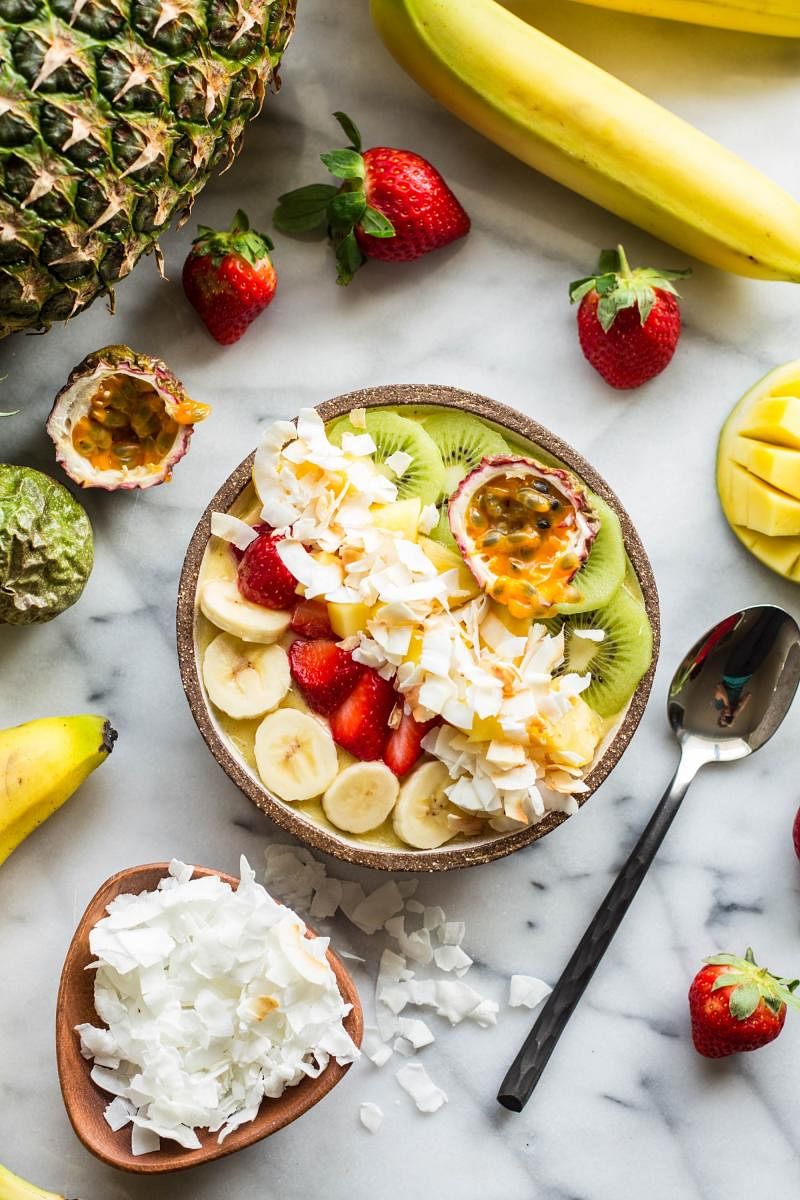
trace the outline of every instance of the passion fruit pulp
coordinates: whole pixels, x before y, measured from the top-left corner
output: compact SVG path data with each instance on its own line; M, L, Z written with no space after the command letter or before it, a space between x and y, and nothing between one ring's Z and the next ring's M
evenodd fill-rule
M194 423L205 418L211 408L194 401L162 361L138 354L126 347L108 347L89 356L73 370L65 388L59 393L48 423L48 431L56 446L59 460L69 475L83 487L126 488L146 488L170 479L172 466L186 453Z
M552 614L557 604L570 601L573 591L569 584L587 557L600 525L577 481L564 470L544 466L533 459L499 456L486 459L462 481L449 503L450 528L476 581L515 618L534 619Z

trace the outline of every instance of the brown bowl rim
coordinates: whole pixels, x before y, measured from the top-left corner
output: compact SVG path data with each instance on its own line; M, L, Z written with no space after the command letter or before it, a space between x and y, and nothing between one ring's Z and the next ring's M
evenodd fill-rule
M212 754L227 775L253 803L282 828L315 849L355 864L390 871L440 871L478 865L506 856L552 832L568 818L563 813L548 813L540 822L525 829L480 843L460 842L431 851L386 849L350 844L297 813L273 796L249 774L218 733L205 699L195 652L196 592L201 563L210 537L211 512L228 510L250 481L254 451L232 472L208 504L190 539L181 573L177 602L177 649L182 684L195 722ZM476 393L441 385L382 385L340 395L315 406L325 422L358 407L440 406L470 412L530 441L563 462L612 507L620 519L626 550L640 585L653 636L653 662L636 689L620 727L585 781L588 789L578 800L582 806L616 766L638 727L650 694L660 648L660 610L657 588L651 564L629 514L604 478L572 447L537 421L502 403Z
M109 877L90 900L70 942L61 974L56 1007L56 1054L59 1082L66 1111L75 1134L87 1150L109 1166L132 1174L155 1175L186 1170L228 1156L261 1140L298 1119L328 1094L345 1075L351 1064L340 1065L333 1058L316 1079L306 1078L275 1099L264 1098L255 1119L231 1132L220 1147L214 1134L198 1133L203 1149L165 1148L163 1140L160 1150L138 1158L130 1151L130 1126L114 1132L106 1124L102 1114L111 1097L90 1079L92 1063L81 1055L74 1024L99 1021L92 999L93 983L87 982L70 1002L70 995L76 991L74 980L94 979L85 969L92 957L87 943L90 930L105 912L106 905L129 886L141 886L139 890L148 890L169 873L169 862L159 862L130 867ZM334 951L329 948L326 953L344 1001L353 1006L342 1023L358 1047L363 1038L363 1012L354 980ZM194 866L193 877L216 875L236 889L240 879L213 868ZM306 926L308 937L318 936L310 926ZM107 1149L119 1142L119 1152ZM88 1108L88 1120L83 1115Z

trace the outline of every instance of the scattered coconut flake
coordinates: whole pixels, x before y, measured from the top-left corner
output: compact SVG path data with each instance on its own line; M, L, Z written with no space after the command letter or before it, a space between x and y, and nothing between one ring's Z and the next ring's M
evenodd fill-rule
M437 967L444 972L453 972L460 977L464 975L472 965L473 961L458 945L443 945L436 948L433 953L434 960Z
M363 407L357 407L349 411L349 421L355 428L366 429L366 409Z
M483 1028L497 1025L497 1015L499 1011L499 1005L494 1001L487 999L483 999L469 1014L469 1019Z
M229 513L219 512L213 512L211 516L210 527L212 535L232 544L243 552L259 536L256 530L245 522Z
M451 1025L456 1025L469 1016L481 1003L483 999L480 994L467 984L460 982L448 980L436 980L435 987L437 1013L449 1021Z
M599 643L605 639L605 631L597 629L575 628L572 631L572 636Z
M384 1114L378 1105L371 1102L365 1102L360 1105L359 1112L359 1117L362 1124L372 1134L376 1133L380 1127L384 1118Z
M440 906L428 906L424 908L423 919L423 928L429 931L433 931L439 928L446 920L446 914Z
M376 448L375 442L369 433L355 434L345 432L342 436L341 442L342 448L346 453L359 457L370 455L375 452Z
M427 1113L432 1113L438 1110L447 1100L447 1094L434 1083L421 1063L409 1063L400 1068L395 1076L401 1087L411 1096L420 1112Z
M425 911L425 906L421 902L414 899L409 899L406 904L406 911L417 914L423 914Z
M419 1019L400 1017L399 1026L402 1037L408 1041L414 1050L419 1049L434 1042L435 1038L433 1033L425 1022Z
M387 467L398 477L402 476L413 461L413 457L406 452L398 450L384 460L384 465Z
M525 975L512 975L510 981L508 1005L512 1007L518 1007L522 1006L531 1009L535 1008L549 995L552 990L550 986L540 979Z
M429 505L423 506L418 523L418 531L424 535L429 534L431 530L435 527L439 519L439 511L434 503Z
M447 921L440 926L437 930L437 937L440 943L444 945L460 946L464 938L466 931L465 921Z
M362 900L349 916L352 922L368 934L374 933L385 924L388 919L403 908L403 899L394 881L391 880L377 888Z
M332 877L327 877L320 884L315 893L308 909L311 916L323 919L333 917L340 906L342 898L342 882Z
M276 1097L308 1075L319 1075L332 1056L341 1064L353 1062L359 1053L341 1022L351 1008L344 1003L326 953L329 939L307 937L302 919L268 895L242 857L240 886L234 891L216 875L191 879L192 869L175 861L155 892L118 896L89 934L95 960L95 1008L108 1027L78 1026L82 1054L95 1062L90 1075L97 1085L117 1098L107 1106L107 1122L117 1129L131 1121L133 1154L153 1153L164 1137L192 1150L201 1146L195 1128L208 1128L222 1143L229 1132L254 1118L264 1096ZM271 868L285 867L288 854L269 854ZM315 864L291 852L291 857L303 874Z

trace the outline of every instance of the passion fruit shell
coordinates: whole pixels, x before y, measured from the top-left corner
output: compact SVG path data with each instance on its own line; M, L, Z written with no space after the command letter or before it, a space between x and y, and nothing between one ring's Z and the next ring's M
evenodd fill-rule
M66 384L57 395L46 427L55 445L57 460L69 476L80 486L109 490L150 488L169 480L174 467L187 452L195 423L204 419L211 410L209 406L192 400L179 380L163 361L138 353L124 345L112 345L93 352L72 370Z
M534 458L510 455L486 457L462 482L450 498L448 512L451 531L469 568L479 585L499 602L508 605L512 616L544 617L554 610L556 604L568 598L568 586L588 557L601 524L578 480L568 471L540 463ZM494 565L498 554L509 562L509 572L500 574ZM506 482L495 497L490 484L501 479ZM513 497L507 483L517 481Z

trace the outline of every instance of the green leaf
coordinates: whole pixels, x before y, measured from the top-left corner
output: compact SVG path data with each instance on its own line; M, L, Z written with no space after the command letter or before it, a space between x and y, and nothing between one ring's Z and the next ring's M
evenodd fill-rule
M714 956L708 957L703 960L707 965L731 965L743 962L742 957L725 952L721 952Z
M14 410L10 411L0 412L0 418L5 417L12 417L19 414L22 410Z
M332 114L338 122L346 136L350 139L353 149L360 152L362 148L362 141L359 129L348 115L338 110Z
M341 191L331 201L328 207L329 220L332 227L339 227L346 230L351 230L355 224L359 222L366 209L366 199L362 189L354 191Z
M712 992L718 990L723 987L736 986L751 982L749 977L742 972L725 972L717 977L714 982L711 989Z
M379 211L371 206L367 206L363 215L360 220L360 227L363 232L378 238L387 238L395 236L396 231L392 222Z
M761 998L761 993L755 983L749 983L734 988L730 994L729 1009L732 1016L737 1020L745 1020L755 1012Z
M362 155L353 149L338 149L321 155L322 162L335 177L343 179L364 179L365 170Z
M302 187L279 197L279 201L273 219L277 228L286 233L307 232L326 226L328 219L328 205L339 192L335 185L315 184Z
M617 274L620 269L620 257L617 249L608 249L602 251L599 257L598 264L598 274L601 275L609 273Z
M636 293L640 317L640 324L644 325L652 310L655 304L656 297L653 288L647 287L636 287Z
M352 230L336 244L336 257L338 269L337 274L337 283L343 286L347 285L364 261L364 259L353 231Z

